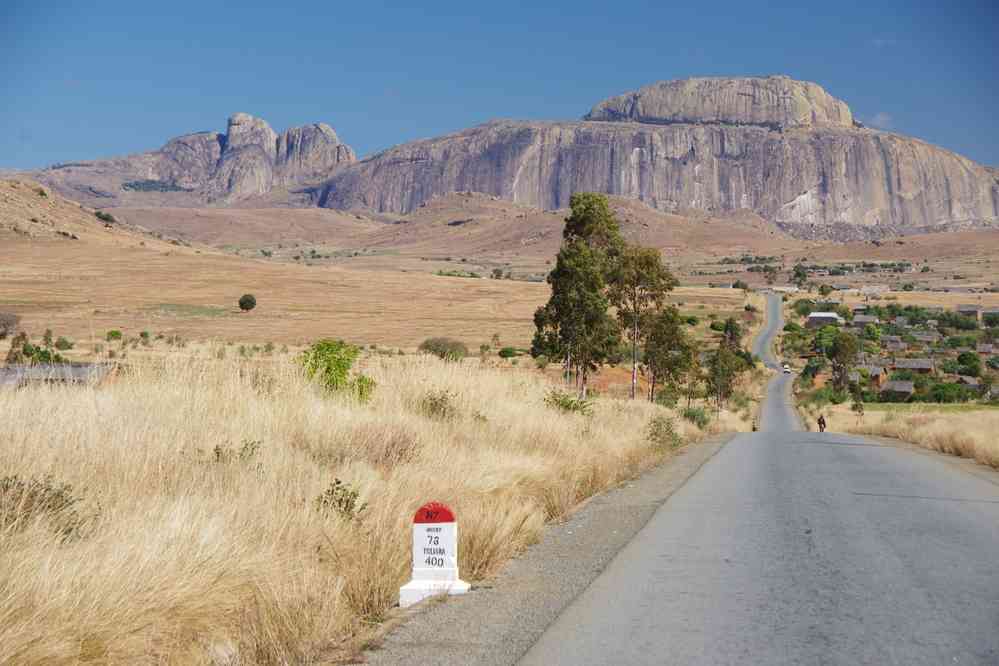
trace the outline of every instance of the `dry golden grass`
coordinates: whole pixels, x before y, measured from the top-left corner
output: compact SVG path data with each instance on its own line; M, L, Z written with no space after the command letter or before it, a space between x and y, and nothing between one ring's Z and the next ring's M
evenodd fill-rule
M37 193L37 184L0 180L0 310L19 313L26 329L37 337L47 328L83 343L99 342L108 329L120 329L132 337L142 330L194 340L218 339L252 343L302 344L320 337L341 337L358 344L378 344L413 349L428 336L445 335L461 339L474 349L497 333L505 345L527 347L533 334L533 312L549 298L548 284L501 280L441 277L428 272L404 272L393 256L382 257L378 271L327 265L309 266L235 256L207 248L177 246L117 225L108 230L88 210L49 191L44 198ZM672 300L703 319L712 311L720 316L740 313L745 298L740 290L681 287L673 293ZM258 307L248 314L240 313L235 303L247 291L256 295ZM442 221L426 224L456 232ZM489 237L489 229L475 233L480 240ZM529 234L521 219L516 233ZM221 223L226 219L221 213L209 219ZM543 250L552 258L557 244ZM60 230L78 237L75 241L59 234Z
M0 429L0 467L5 474L72 484L79 530L70 538L58 536L46 514L0 532L0 663L55 664L92 660L104 663L308 663L348 656L387 614L408 574L411 514L420 503L434 498L454 505L461 525L460 566L464 578L480 581L537 538L545 522L558 519L584 499L646 469L671 453L648 442L645 429L652 416L672 413L642 401L597 400L591 417L557 412L543 403L550 385L537 373L484 368L473 362L448 364L426 357L371 357L363 365L379 384L371 403L327 396L305 381L289 358L273 363L169 357L135 365L101 388L38 386L0 393L0 410L8 427ZM336 477L357 489L367 506L354 520L318 512L315 501ZM448 391L454 415L444 419L427 416L419 405L430 391ZM675 418L677 430L688 442L703 434L688 423ZM724 412L715 428L730 429L742 421Z
M999 440L995 437L999 429L999 410L986 408L948 409L944 407L905 405L880 411L868 410L862 420L846 406L841 405L824 409L830 430L890 437L943 453L973 459L981 463L999 469Z

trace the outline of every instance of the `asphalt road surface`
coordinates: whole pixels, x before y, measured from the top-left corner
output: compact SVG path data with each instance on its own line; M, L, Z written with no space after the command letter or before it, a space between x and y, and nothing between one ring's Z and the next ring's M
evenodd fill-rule
M934 664L999 664L999 475L965 462L838 433L803 433L788 400L789 376L780 373L770 385L760 432L736 436L663 504L633 540L619 552L599 577L563 611L522 658L521 664ZM772 335L781 326L778 297L770 297L768 327L755 350L772 367L777 361L768 350Z

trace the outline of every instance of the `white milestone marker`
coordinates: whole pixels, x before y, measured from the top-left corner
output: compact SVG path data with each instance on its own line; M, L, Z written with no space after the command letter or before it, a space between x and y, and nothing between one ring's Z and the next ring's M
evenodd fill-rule
M469 591L470 585L458 578L457 527L453 512L445 505L437 502L431 502L419 508L414 517L413 530L413 559L412 580L400 589L400 607L405 608L432 596L445 595L460 595Z

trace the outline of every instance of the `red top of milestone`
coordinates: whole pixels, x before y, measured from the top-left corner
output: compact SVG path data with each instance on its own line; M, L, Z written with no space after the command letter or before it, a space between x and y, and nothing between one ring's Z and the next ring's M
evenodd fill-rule
M414 517L414 524L437 523L444 523L455 522L455 518L453 513L449 507L439 502L429 502L418 509Z

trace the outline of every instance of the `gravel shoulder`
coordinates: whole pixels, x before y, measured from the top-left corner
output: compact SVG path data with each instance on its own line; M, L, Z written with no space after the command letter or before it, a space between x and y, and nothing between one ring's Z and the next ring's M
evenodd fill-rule
M560 613L597 578L619 551L627 545L667 500L733 437L726 433L682 449L677 455L637 479L591 499L564 522L547 528L541 541L510 562L499 575L473 588L468 595L433 601L399 612L390 624L399 624L375 647L363 654L368 663L381 665L402 664L448 665L467 664L499 665L516 663Z

